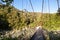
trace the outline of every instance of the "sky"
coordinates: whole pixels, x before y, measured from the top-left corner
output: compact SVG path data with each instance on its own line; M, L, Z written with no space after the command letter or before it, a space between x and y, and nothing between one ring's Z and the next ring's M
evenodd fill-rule
M14 7L20 10L22 10L26 9L27 11L32 12L32 10L29 0L14 0L14 2L12 4ZM42 10L42 0L31 0L34 10L34 12L41 12ZM57 1L55 0L49 0L50 7L50 11L51 13L56 12L57 12L58 6L57 5ZM48 7L48 0L44 0L44 5L43 12L49 12ZM59 2L60 2L60 1L59 0Z

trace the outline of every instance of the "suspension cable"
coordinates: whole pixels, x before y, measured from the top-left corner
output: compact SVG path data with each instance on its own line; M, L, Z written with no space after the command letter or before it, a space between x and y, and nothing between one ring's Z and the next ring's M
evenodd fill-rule
M22 12L23 10L23 0L22 1Z
M49 0L48 1L48 8L50 14L50 5Z
M57 0L58 11L57 11L60 16L60 7L59 0Z
M42 0L42 13L43 13L44 1L45 0Z
M49 14L50 26L51 28L51 18L50 9L50 5L49 0L48 1L48 6Z
M58 10L59 8L59 0L57 0Z
M29 0L33 13L34 11L34 10L31 0Z
M20 15L23 15L23 0L22 1L22 14Z
M41 13L42 11L41 16L41 23L42 21L41 25L42 27L44 23L43 20L43 10L44 4L44 0L42 0L42 9Z

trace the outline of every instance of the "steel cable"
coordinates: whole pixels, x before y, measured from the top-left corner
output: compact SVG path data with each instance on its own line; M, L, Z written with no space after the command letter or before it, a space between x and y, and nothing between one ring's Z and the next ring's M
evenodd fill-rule
M34 10L31 0L29 0L33 13L34 11Z
M59 8L59 0L57 0L58 10Z

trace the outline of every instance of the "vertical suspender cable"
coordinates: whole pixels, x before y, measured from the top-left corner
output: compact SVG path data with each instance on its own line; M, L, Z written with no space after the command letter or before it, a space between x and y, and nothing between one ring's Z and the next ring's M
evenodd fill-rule
M57 15L59 15L60 14L59 11L60 13L59 1L60 0L55 0L57 1L57 5L58 9L57 11L56 20L58 16ZM56 21L57 23L57 20Z
M31 0L29 0L33 13L34 11L34 10Z
M22 1L22 12L23 10L23 0Z
M42 0L42 9L41 13L42 11L41 16L41 22L42 22L41 26L43 26L44 22L43 24L43 10L44 4L44 0Z
M31 0L29 0L33 13L32 16L33 14L33 21L35 19L35 15L33 6Z
M42 13L43 13L44 1L45 0L42 0Z
M49 0L48 1L48 8L50 14L50 5Z
M28 0L26 0L25 8L26 6L25 11L28 12L27 10Z
M57 11L60 16L60 9L59 0L57 0L58 11Z
M59 0L57 0L58 10L59 8Z
M48 11L49 15L50 26L51 28L51 18L50 9L50 5L49 0L48 1L48 7L49 13Z
M22 1L22 16L23 14L23 0Z
M49 20L51 20L50 11L50 5L49 0L48 1L48 7L49 13L48 11L49 15Z

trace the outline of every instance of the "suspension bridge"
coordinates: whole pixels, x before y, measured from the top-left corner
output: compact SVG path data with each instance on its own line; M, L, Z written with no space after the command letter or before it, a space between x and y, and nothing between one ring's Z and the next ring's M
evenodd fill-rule
M47 40L45 38L42 27L43 25L38 26L38 29L31 38L30 40ZM31 8L30 9L32 9L32 12L35 13L35 10L34 10L35 9L33 5L34 5L33 3L32 0L28 0L28 1L26 0L28 3L25 4L23 4L24 0L21 0L22 2L21 1L22 11L25 9L25 11L28 11L29 12L28 10L30 10L29 9L27 10L26 8L23 8L24 7L24 5L26 5L26 7L29 6L27 5L29 3L30 6ZM0 4L4 4L8 6L10 5L12 5L12 6L17 6L15 5L15 0L0 0ZM44 14L44 7L45 7L46 0L43 0L41 1L41 9L40 9L41 11L40 11L42 15L41 18L42 19L42 22L43 22L43 19L42 18L43 18L43 14ZM60 15L60 0L55 0L57 5L57 14L59 14ZM48 14L50 14L51 13L51 9L50 9L51 7L50 4L51 4L50 0L47 0L47 6L46 6L48 10ZM52 18L49 18L49 20L51 21L50 19ZM18 7L20 4L18 4ZM50 15L47 18L50 17ZM53 37L50 35L50 37ZM53 40L53 39L50 39ZM50 26L52 26L50 25ZM52 33L54 33L52 32ZM18 1L18 0L17 0ZM20 1L20 0L19 0ZM35 1L36 2L36 1ZM37 9L38 10L38 9ZM22 13L23 13L23 12ZM57 19L57 18L56 18ZM51 22L50 22L51 23ZM29 23L28 24L29 24ZM43 23L42 23L43 24ZM44 30L45 31L45 30Z

